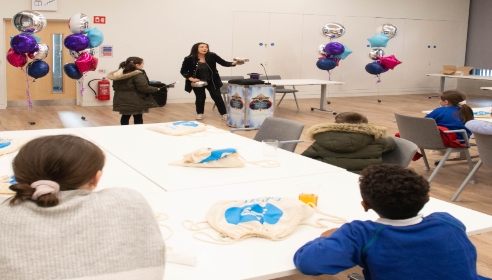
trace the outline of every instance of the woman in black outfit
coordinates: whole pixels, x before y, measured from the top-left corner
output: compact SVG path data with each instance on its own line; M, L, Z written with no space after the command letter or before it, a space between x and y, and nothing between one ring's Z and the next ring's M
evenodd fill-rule
M203 119L204 109L206 97L205 88L207 89L211 97L214 101L223 120L227 120L226 109L224 102L221 95L220 89L223 85L215 64L217 63L225 67L235 67L237 62L227 62L213 52L209 52L209 47L207 43L200 42L193 45L189 56L185 57L180 72L182 76L186 78L185 91L189 92L193 91L196 97L196 103L195 101L197 115L196 119L199 120ZM207 86L195 87L191 84L201 81L206 82Z

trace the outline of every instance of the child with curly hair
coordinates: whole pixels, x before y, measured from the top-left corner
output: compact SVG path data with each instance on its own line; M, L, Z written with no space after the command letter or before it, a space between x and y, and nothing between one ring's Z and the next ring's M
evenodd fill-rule
M462 222L447 213L434 213L424 216L419 213L429 199L429 184L427 180L413 171L397 165L382 164L370 166L362 171L360 179L361 204L365 211L372 209L381 217L375 221L353 221L343 225L338 229L332 229L322 233L320 237L308 242L295 253L294 263L301 272L308 275L335 274L358 265L362 267L365 279L487 279L477 274L476 268L477 254L476 249L467 236L465 227Z

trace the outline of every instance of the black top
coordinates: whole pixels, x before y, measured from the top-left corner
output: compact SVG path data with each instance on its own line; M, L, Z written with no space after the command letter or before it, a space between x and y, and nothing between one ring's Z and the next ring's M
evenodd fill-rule
M232 63L224 60L215 53L210 52L205 55L205 63L209 68L212 74L211 84L213 85L215 89L220 89L223 85L216 66L217 63L225 67L233 67ZM192 56L186 56L183 61L180 73L186 80L185 87L185 91L190 92L192 89L191 82L187 79L191 77L198 78L197 73L198 61L194 61Z

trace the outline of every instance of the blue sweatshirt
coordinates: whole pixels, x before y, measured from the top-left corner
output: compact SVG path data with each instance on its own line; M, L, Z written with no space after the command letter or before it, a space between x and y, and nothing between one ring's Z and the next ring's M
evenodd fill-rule
M446 213L434 213L424 218L418 216L404 221L411 221L405 225L390 225L386 223L367 221L354 221L343 225L330 236L317 238L301 247L294 256L294 262L297 268L304 274L310 275L335 274L358 265L362 267L365 280L380 279L450 279L463 280L488 279L478 275L476 269L477 252L474 246L467 237L464 225L454 217ZM397 222L393 220L381 219L382 221Z
M445 127L450 130L465 129L469 138L471 135L471 131L463 124L461 120L461 116L458 112L461 108L458 106L447 106L443 107L439 107L435 109L424 117L431 118L435 120L437 125ZM457 139L463 139L462 133L457 133Z

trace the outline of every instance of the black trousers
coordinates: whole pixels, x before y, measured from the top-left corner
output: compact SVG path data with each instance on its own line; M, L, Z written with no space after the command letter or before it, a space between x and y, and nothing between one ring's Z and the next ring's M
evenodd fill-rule
M204 112L205 103L206 97L205 89L207 89L216 106L218 110L221 115L227 114L227 111L221 94L220 89L215 89L213 85L210 81L206 87L193 87L192 89L196 97L195 106L196 104L196 113L199 114L203 114Z
M120 124L123 125L129 125L129 122L130 118L132 115L122 115L120 120ZM143 124L143 115L141 114L136 114L138 115L133 115L134 121L134 124Z

